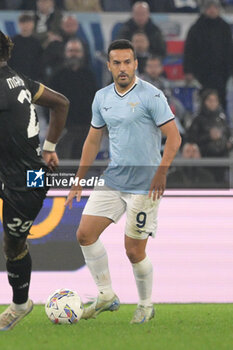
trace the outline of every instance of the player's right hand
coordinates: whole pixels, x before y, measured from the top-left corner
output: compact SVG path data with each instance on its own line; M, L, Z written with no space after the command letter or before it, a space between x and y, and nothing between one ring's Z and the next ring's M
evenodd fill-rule
M42 155L45 162L51 171L55 171L59 163L59 160L57 155L56 152L53 152L43 151Z
M73 200L76 196L76 200L78 203L81 199L82 191L82 187L80 186L72 186L72 187L67 197L66 201L64 205L69 207L70 210L72 207Z

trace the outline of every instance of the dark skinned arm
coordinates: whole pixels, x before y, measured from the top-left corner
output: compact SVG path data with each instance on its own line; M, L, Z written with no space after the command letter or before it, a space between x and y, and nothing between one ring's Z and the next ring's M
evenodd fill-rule
M43 149L43 153L42 153L44 160L50 169L53 170L58 166L59 161L57 155L55 151L55 146L61 134L66 122L69 106L69 102L67 98L61 94L55 91L45 87L42 93L39 98L35 101L35 105L36 104L49 108L50 112L50 118L48 130L46 140L52 148L47 148ZM54 150L53 148L54 144Z

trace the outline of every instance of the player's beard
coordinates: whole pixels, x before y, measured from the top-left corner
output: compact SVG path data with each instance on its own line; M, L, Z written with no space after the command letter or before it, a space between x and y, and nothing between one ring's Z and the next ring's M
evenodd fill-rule
M129 79L127 79L123 81L120 80L120 74L117 78L117 82L120 87L124 88L131 84L132 81L134 77L133 75L132 77L127 74L123 74Z

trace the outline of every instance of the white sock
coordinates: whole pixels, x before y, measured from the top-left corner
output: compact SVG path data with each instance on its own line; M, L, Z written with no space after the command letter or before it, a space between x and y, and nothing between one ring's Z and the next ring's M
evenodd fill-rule
M137 288L139 296L139 301L138 305L147 306L151 305L152 284L153 282L153 267L148 257L147 257L138 263L132 264L134 276L136 281Z
M11 304L11 308L15 311L26 311L28 306L28 302L30 300L26 300L28 301L26 302L22 304L15 304L13 301Z
M99 239L94 243L87 246L80 246L81 248L87 265L98 288L100 297L105 300L110 300L114 295L111 285L111 279L108 266L108 260L107 253L101 241Z

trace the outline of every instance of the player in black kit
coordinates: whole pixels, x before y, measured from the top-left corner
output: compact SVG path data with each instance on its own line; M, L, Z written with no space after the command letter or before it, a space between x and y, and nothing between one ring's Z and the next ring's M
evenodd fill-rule
M9 38L0 31L0 196L3 202L4 251L6 258L6 266L8 274L8 279L13 291L13 300L10 306L0 316L0 330L9 330L33 309L33 303L28 297L31 272L31 259L26 240L33 222L41 208L46 194L46 188L26 188L26 174L27 170L47 171L48 169L53 170L58 164L58 158L55 151L56 144L65 124L69 105L69 101L62 95L48 88L37 82L31 80L11 69L7 64L13 45ZM39 127L37 116L33 103L50 108L50 121L46 140L43 147L43 153L41 154L38 135Z

